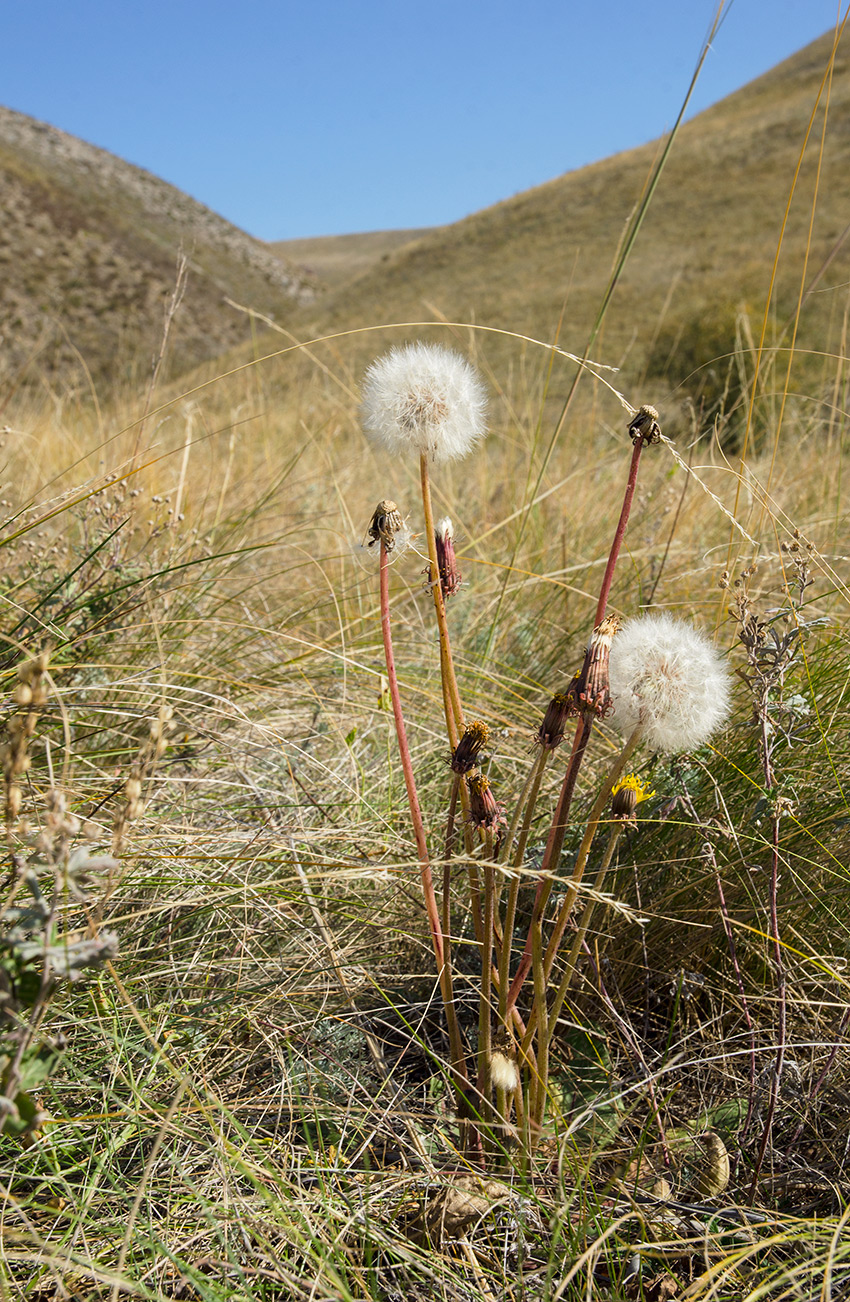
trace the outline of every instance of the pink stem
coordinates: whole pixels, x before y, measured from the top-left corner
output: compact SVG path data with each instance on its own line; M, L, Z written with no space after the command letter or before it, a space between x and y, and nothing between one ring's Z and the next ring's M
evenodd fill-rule
M468 1122L470 1108L468 1100L469 1081L461 1035L454 998L450 956L445 946L442 926L434 888L425 832L415 782L396 676L390 624L388 559L385 542L382 537L380 547L380 590L381 620L386 666L401 761L418 853L422 889L437 966L441 996L447 1020L451 1053L453 1077L461 1126L462 1146L476 1152L480 1151L480 1135Z
M634 443L628 479L620 516L604 574L594 622L594 629L598 626L605 616L610 589L612 584L614 571L620 552L633 500L637 480L640 457L644 444L643 438L639 437Z
M523 955L507 996L507 1011L513 1010L532 964L534 930L541 925L542 915L552 889L552 879L548 876L553 864L557 865L565 836L571 802L579 769L591 733L591 724L579 721L558 803L548 837L537 885L531 922L527 935Z
M433 883L426 837L417 793L401 704L395 667L390 622L388 573L389 567L385 542L382 537L380 547L380 590L382 631L388 680L402 767L417 848L423 892L438 970L443 970L444 952L441 923Z
M552 880L547 876L558 862L563 844L574 788L592 729L592 722L581 720L578 725L558 804L550 830L535 897L532 920L526 940L525 949L508 995L508 1010L514 1007L532 964L533 940L534 927L541 925L542 914L552 888ZM605 570L594 622L595 629L604 619L616 564L619 556L636 488L640 458L644 443L644 437L637 437L634 441L628 478L620 515Z

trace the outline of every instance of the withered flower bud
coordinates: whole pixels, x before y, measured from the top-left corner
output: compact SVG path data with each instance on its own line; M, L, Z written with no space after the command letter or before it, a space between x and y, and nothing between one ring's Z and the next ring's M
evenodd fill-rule
M563 739L567 720L575 714L571 693L578 680L579 675L576 675L566 692L555 694L548 705L536 737L538 744L545 749L554 750L560 745Z
M381 500L375 509L367 534L371 540L368 545L372 546L376 543L383 542L388 553L393 550L395 535L403 529L403 521L396 503L390 500Z
M476 773L469 776L467 780L470 798L470 819L473 825L481 829L494 830L505 823L503 807L497 803L491 789L490 782L485 776Z
M474 720L466 726L457 746L452 754L450 762L452 771L459 774L469 773L475 766L489 739L489 730L486 724L478 720Z
M612 704L609 686L609 655L613 638L622 623L616 615L609 615L594 629L589 642L582 671L570 686L569 692L574 708L586 721L597 718L602 718L610 711Z
M655 445L661 441L661 434L658 411L652 406L645 404L640 407L628 426L628 432L634 445L642 440L643 446Z
M453 541L453 528L452 521L447 517L438 522L435 531L436 552L441 589L444 600L453 595L461 585L461 578L457 565Z

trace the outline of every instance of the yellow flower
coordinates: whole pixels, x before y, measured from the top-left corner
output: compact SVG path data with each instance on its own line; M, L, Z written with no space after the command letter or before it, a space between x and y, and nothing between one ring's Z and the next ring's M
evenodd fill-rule
M624 776L612 789L612 817L634 824L637 805L655 795L655 791L633 772Z

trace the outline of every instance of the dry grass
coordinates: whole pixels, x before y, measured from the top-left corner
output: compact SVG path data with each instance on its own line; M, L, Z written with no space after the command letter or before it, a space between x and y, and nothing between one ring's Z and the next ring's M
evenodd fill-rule
M651 920L642 929L615 915L597 920L602 986L587 972L564 1031L555 1129L539 1170L453 1249L419 1244L415 1208L445 1183L451 1131L438 1069L444 1050L419 902L409 874L411 843L382 685L374 559L360 544L376 496L414 502L414 467L377 462L356 428L356 342L272 358L164 405L150 416L135 469L136 432L127 414L20 410L7 440L7 537L8 602L37 611L47 548L62 572L126 517L92 587L52 622L57 707L38 729L57 749L70 721L67 784L75 808L107 841L125 774L163 700L175 711L172 742L147 789L148 811L127 831L120 878L101 897L97 910L122 937L122 960L92 986L57 995L43 1030L63 1030L70 1047L43 1100L52 1119L28 1151L6 1140L4 1286L9 1296L109 1296L114 1287L139 1297L417 1297L439 1285L446 1296L554 1297L574 1263L576 1284L623 1297L636 1251L647 1291L673 1279L699 1297L722 1267L729 1296L750 1296L756 1280L799 1289L828 1262L843 1280L844 1243L833 1217L843 1132L839 1056L811 1103L805 1103L830 1055L843 1004L843 810L846 557L834 548L844 519L839 417L817 424L800 404L786 414L795 461L751 456L737 506L741 526L763 542L752 594L767 608L783 599L780 543L797 524L818 548L813 613L830 621L808 650L799 685L822 722L789 751L787 780L799 804L784 841L783 900L789 949L789 1046L795 1069L749 1233L703 1213L685 1184L674 1220L658 1223L640 1201L630 1210L608 1181L616 1159L595 1154L615 1124L620 1151L657 1144L641 1073L656 1077L668 1130L705 1116L724 1133L740 1167L733 1199L745 1199L752 1147L736 1147L750 1051L703 833L681 811L640 833L621 856L619 895ZM581 654L625 474L624 415L616 398L588 381L538 485L547 434L537 426L548 361L517 341L516 378L496 388L487 450L439 478L441 505L457 520L465 585L450 610L466 704L498 729L492 776L504 798L521 783L541 706L568 680ZM695 615L733 648L718 578L753 549L663 446L649 453L613 602L625 614L647 601ZM703 773L653 773L667 799L686 789L701 819L719 820L714 782L724 794L736 837L712 831L762 1063L769 1063L774 1039L757 761L743 696L731 732ZM407 553L392 573L397 649L418 774L438 837L443 771L438 668L417 556ZM738 468L707 439L679 451L732 512L739 487ZM361 1034L364 1021L385 1042L390 1084L376 1077ZM782 1147L801 1125L812 1157L788 1168ZM46 778L37 752L28 809L37 818ZM476 335L475 357L493 382L486 335ZM615 739L602 730L594 760L604 764ZM427 1158L411 1149L411 1123ZM19 639L39 640L34 620Z

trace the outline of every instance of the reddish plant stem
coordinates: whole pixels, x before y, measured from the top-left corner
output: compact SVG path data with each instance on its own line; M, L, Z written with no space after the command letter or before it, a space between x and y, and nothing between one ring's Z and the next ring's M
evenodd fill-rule
M578 724L559 800L550 830L535 897L532 919L519 967L508 994L508 1007L513 1009L532 964L533 946L533 928L542 926L542 916L552 888L552 879L547 877L557 866L563 846L572 798L576 782L593 726L592 721L581 719ZM620 515L605 570L595 615L594 628L598 627L605 616L615 568L619 557L634 497L644 437L637 437L634 441L630 467Z
M438 972L442 999L446 1015L451 1049L452 1067L459 1112L462 1117L469 1108L466 1099L469 1083L453 992L453 986L449 957L443 942L443 931L435 893L425 831L416 787L395 669L390 620L388 572L389 568L385 542L382 537L380 547L380 589L381 621L387 674L402 767L419 860L422 890Z
M499 1012L500 1022L507 1027L508 1016L507 1000L510 983L510 960L519 892L522 882L521 869L532 816L543 772L549 752L541 749L535 761L530 775L528 805L514 859L514 874L509 886L508 891L500 959L500 999ZM510 829L505 843L510 843L512 837Z
M427 455L420 456L420 479L425 527L429 558L429 584L431 588L438 628L440 652L441 684L448 739L452 750L456 748L464 729L464 716L454 666L444 600L440 581ZM479 891L475 869L469 866L470 892L476 936L480 939L483 927ZM468 791L465 783L461 783L459 792L465 824L464 836L467 852L471 854L472 844L470 836Z
M845 1012L839 1025L838 1036L829 1054L826 1062L820 1072L809 1094L809 1103L813 1102L823 1085L833 1067L839 1051L844 1042L843 1037L850 1022L850 1007ZM805 1124L805 1115L801 1119L788 1145L788 1151L792 1151L798 1140Z
M576 781L581 763L592 729L592 724L581 721L577 728L558 803L548 837L537 885L532 915L523 955L507 996L507 1012L513 1009L532 964L534 928L540 926L553 883L550 873L559 860L568 822L569 812Z
M494 970L492 964L493 939L495 912L495 871L492 859L492 833L488 831L486 848L489 858L483 865L484 889L484 907L483 934L481 946L481 978L479 1006L478 1081L478 1089L481 1100L481 1116L487 1126L492 1122L490 1075L492 1048L492 1032L491 1009Z
M547 1015L550 1037L555 1028L574 976L579 954L584 943L586 935L595 912L595 902L592 898L587 901L565 963L565 968L555 996ZM603 886L624 825L620 823L611 829L607 846L594 883L594 890L600 892ZM548 985L549 972L544 967L544 974Z
M600 789L595 803L589 815L583 839L579 848L571 877L543 959L544 978L547 984L574 906L598 825L615 784L641 739L643 728L638 724L614 763ZM529 1043L538 1023L538 1003L536 993L527 1025L526 1039Z
M778 901L780 842L780 807L777 803L771 815L772 830L770 894L769 903L770 923L774 949L774 964L776 975L778 1016L776 1054L770 1087L767 1112L749 1193L750 1203L754 1201L762 1167L772 1130L780 1090L786 1048L787 1026L787 1013L785 972L779 930ZM776 779L772 759L772 735L768 713L766 693L759 709L761 756L766 792L775 792Z
M442 930L434 891L426 836L413 771L395 668L390 619L388 574L389 568L385 542L381 538L380 551L380 588L382 632L389 687L403 773L420 866L423 890L435 955L439 967L443 966Z
M621 548L633 500L637 480L640 457L644 444L643 438L638 437L634 443L628 479L620 516L607 563L597 606L594 628L600 624L605 615L615 568Z
M451 885L451 861L454 855L455 837L455 821L459 788L462 777L458 774L453 774L452 779L449 810L447 820L443 875L442 930L445 950L449 951L450 921L451 903L450 899Z
M574 905L596 831L606 805L610 799L613 788L641 740L643 730L640 723L633 731L610 770L606 779L600 789L595 803L589 816L584 836L577 855L574 869L547 948L545 958L545 971L548 980Z

